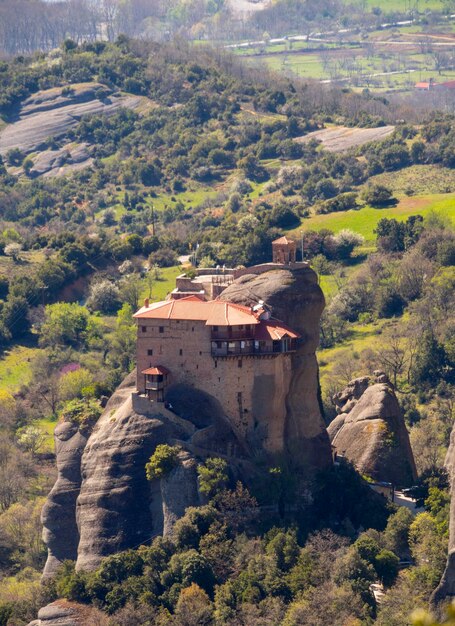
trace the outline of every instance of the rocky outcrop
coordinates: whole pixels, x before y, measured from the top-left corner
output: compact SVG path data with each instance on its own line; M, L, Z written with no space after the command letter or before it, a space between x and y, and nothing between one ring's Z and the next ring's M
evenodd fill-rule
M114 393L87 441L76 446L78 434L65 425L57 428L59 478L44 511L45 536L49 549L46 576L52 575L64 558L77 559L76 569L94 570L103 557L149 542L155 536L172 534L174 524L188 507L200 504L197 477L197 461L208 456L221 456L228 460L232 473L248 482L259 471L253 460L268 454L260 439L240 437L223 409L223 397L181 382L168 388L166 395L167 404L153 403L135 392L134 372ZM261 299L273 310L273 314L299 332L302 338L292 360L279 402L273 396L277 385L267 376L264 384L254 378L255 403L263 410L264 422L261 426L297 464L309 470L331 464L330 443L322 418L318 394L318 369L315 352L318 343L320 315L324 306L324 299L315 274L308 266L300 264L292 268L276 269L261 275L244 275L230 286L224 296L235 302L255 304ZM178 467L159 481L147 482L145 472L145 465L157 446L164 443L181 447ZM58 506L59 501L68 503L60 518ZM65 482L60 478L69 474L75 479ZM64 446L60 439L71 443Z
M7 126L0 134L0 155L4 155L13 148L18 148L24 152L29 153L41 147L50 138L58 138L64 135L78 124L84 115L93 114L112 114L122 107L134 109L140 105L143 99L137 96L125 96L113 93L106 87L96 83L73 85L70 89L55 88L39 92L26 100L23 104L16 120Z
M319 340L319 327L320 317L325 305L323 294L319 286L315 272L305 264L297 264L281 269L273 269L259 275L252 273L243 275L232 283L221 295L221 299L245 305L255 305L262 299L274 317L281 320L300 333L301 337L297 351L292 355L292 373L288 392L284 400L284 409L282 414L274 414L272 418L274 423L267 425L271 431L278 432L283 439L283 449L290 453L296 462L309 467L322 467L331 463L330 443L323 420L319 398L318 366L315 353Z
M72 602L68 602L64 600L59 600L40 609L38 615L38 619L31 622L28 626L85 626L89 623L93 624L104 623L97 620L96 617L100 614L97 610L90 607Z
M223 417L221 408L205 393L180 385L170 391L171 397L176 397L172 412L162 405L153 405L146 399L135 394L135 376L133 372L113 394L88 440L73 424L63 423L56 427L56 450L59 473L57 481L49 496L43 511L44 539L48 547L48 557L43 577L53 576L64 559L77 560L77 568L88 570L96 568L103 557L149 542L154 536L171 534L175 521L183 515L187 507L200 504L195 457L202 458L211 455L221 455L246 464L242 446ZM178 467L160 481L147 482L144 467L158 445L163 443L182 446Z
M160 490L146 480L145 465L158 444L169 443L188 438L190 430L186 428L183 420L163 414L166 410L139 398L136 403L133 394L135 390L133 379L129 378L110 400L87 443L82 459L82 484L77 503L77 520L80 536L77 560L77 569L95 569L102 557L149 542L155 535L164 533L164 514L162 500L153 503L154 517L151 508L151 494Z
M88 149L88 144L84 144L74 145L68 144L59 149L40 152L37 156L33 158L33 166L29 173L30 176L35 177L43 176L45 178L65 175L72 171L76 171L84 168L90 166L93 162Z
M416 477L416 470L405 422L393 386L382 372L375 372L375 379L371 385L368 376L352 380L345 389L333 398L339 414L327 428L331 441L337 452L352 462L360 472L378 481L386 481L402 487L412 485Z
M449 524L449 535L448 554L446 566L440 582L431 599L432 603L435 607L448 603L455 598L455 425L451 431L450 443L445 460L445 467L448 473L450 485L451 498Z
M79 534L76 522L76 501L79 494L81 482L81 459L87 440L87 434L80 431L77 425L70 422L62 422L56 428L54 434L56 459L58 472L57 480L47 499L42 511L43 539L48 548L48 557L42 578L52 576L64 560L76 560L79 540Z

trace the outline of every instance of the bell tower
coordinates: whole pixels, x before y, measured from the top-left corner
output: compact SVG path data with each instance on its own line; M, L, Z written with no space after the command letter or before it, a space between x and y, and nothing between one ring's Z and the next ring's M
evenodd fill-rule
M284 236L279 238L272 242L273 260L274 263L287 265L296 262L296 242Z

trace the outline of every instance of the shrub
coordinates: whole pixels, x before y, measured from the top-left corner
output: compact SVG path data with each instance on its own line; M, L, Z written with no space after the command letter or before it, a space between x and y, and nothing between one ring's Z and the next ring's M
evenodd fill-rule
M74 399L65 404L61 412L60 417L64 420L77 424L82 430L90 430L102 413L102 409L98 401L93 399L83 400Z
M394 199L392 191L386 187L382 185L368 185L366 189L362 192L361 197L364 202L374 207L379 207L388 205L392 203L396 199Z
M170 446L167 444L161 444L156 447L155 451L146 465L146 476L149 481L161 479L171 472L178 464L178 460L179 448L175 446Z

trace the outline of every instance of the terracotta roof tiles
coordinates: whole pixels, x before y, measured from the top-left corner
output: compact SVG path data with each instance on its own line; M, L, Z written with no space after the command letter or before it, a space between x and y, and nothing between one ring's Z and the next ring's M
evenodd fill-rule
M203 301L193 295L185 298L160 302L151 304L147 307L142 307L134 316L135 318L146 319L205 321L207 326L227 326L250 325L258 324L260 322L250 308L232 303L221 301Z

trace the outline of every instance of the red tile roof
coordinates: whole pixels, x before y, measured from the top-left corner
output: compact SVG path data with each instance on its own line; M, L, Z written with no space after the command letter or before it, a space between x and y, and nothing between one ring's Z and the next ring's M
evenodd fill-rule
M415 88L418 89L430 89L430 86L435 86L436 84L437 83L423 82L419 82L415 84Z
M284 244L293 244L296 242L293 240L289 239L285 236L283 236L277 239L272 242L272 246L275 244L281 245Z
M256 315L252 312L251 308L232 303L217 300L206 302L194 296L191 296L177 300L171 300L151 304L147 307L142 307L133 317L143 319L205 321L207 326L227 326L254 325L260 323Z
M292 339L296 339L300 337L300 335L278 320L270 319L261 321L260 325L255 330L255 340L280 340L287 336Z
M146 369L141 372L142 374L151 375L167 375L169 374L169 370L163 366L154 366L156 367L151 367Z

